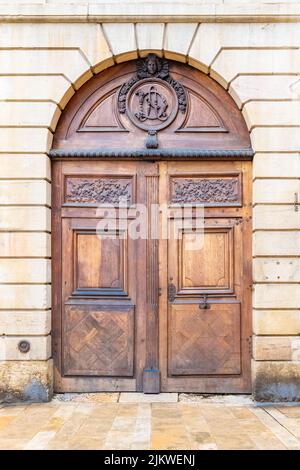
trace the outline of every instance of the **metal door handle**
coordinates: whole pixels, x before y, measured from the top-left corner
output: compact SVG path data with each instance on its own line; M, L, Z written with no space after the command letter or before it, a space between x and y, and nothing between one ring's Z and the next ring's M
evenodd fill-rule
M202 301L199 305L199 309L210 309L211 307L209 303L207 301L207 297L205 294L203 297L203 303Z

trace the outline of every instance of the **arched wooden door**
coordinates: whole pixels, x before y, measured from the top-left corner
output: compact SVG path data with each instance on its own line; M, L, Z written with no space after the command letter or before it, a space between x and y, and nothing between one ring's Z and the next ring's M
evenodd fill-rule
M55 369L55 390L61 392L122 390L151 392L170 391L213 393L250 392L251 284L251 163L252 153L248 132L241 114L228 93L210 78L188 66L159 58L150 54L147 58L116 66L93 78L76 93L63 113L58 125L51 154L53 161L53 349Z

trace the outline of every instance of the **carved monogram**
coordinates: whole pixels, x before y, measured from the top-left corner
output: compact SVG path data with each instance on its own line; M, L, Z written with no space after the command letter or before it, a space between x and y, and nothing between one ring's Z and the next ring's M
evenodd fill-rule
M118 96L118 108L120 113L126 113L126 102L127 94L135 83L146 78L158 78L169 83L176 93L178 101L178 106L181 112L185 113L187 105L187 100L185 91L182 85L177 81L172 78L169 74L169 65L167 60L160 58L154 54L150 54L144 59L137 60L137 73L121 86Z
M172 186L171 203L212 203L227 204L240 202L239 185L239 179L236 177L232 178L193 178L186 179L184 178L172 179Z
M139 99L139 111L135 115L139 121L143 122L147 120L153 120L166 121L168 117L167 110L169 105L166 99L163 94L158 91L156 87L151 85L147 92L137 91L136 94Z
M105 177L106 178L67 178L66 185L65 202L73 203L77 202L82 203L92 203L96 204L99 203L119 204L120 201L130 204L132 201L132 183L131 179L117 179Z

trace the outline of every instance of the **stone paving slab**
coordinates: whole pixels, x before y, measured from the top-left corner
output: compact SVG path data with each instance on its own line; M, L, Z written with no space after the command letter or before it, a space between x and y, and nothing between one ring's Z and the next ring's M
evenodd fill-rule
M249 397L224 396L193 400L178 400L177 394L142 395L150 401L142 401L141 394L124 394L83 394L81 399L73 394L63 397L57 397L49 403L39 404L5 405L0 408L0 449L26 449L30 450L47 449L57 449L156 450L180 450L257 449L300 450L300 406L287 406L279 405L263 407L248 402ZM164 399L170 401L157 401L163 395Z
M107 402L118 402L120 394L119 392L112 393L101 392L97 393L70 393L58 394L54 395L52 402L96 402L100 403Z
M190 393L179 393L179 402L201 402L201 404L221 404L234 406L249 405L253 405L253 400L251 395L240 395L242 394L234 395L205 395Z
M174 403L178 401L178 393L166 393L154 394L150 394L124 392L120 394L119 403L153 403L157 402Z

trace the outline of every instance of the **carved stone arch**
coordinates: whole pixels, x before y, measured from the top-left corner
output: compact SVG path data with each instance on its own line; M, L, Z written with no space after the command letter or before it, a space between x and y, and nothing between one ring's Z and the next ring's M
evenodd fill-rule
M188 65L160 58L150 53L147 58L120 64L107 69L84 84L68 103L58 123L53 142L52 157L70 156L119 157L140 157L147 155L158 158L188 157L192 158L207 157L252 158L252 153L249 133L243 117L235 102L223 87L206 75ZM148 71L148 63L153 61L153 71Z

